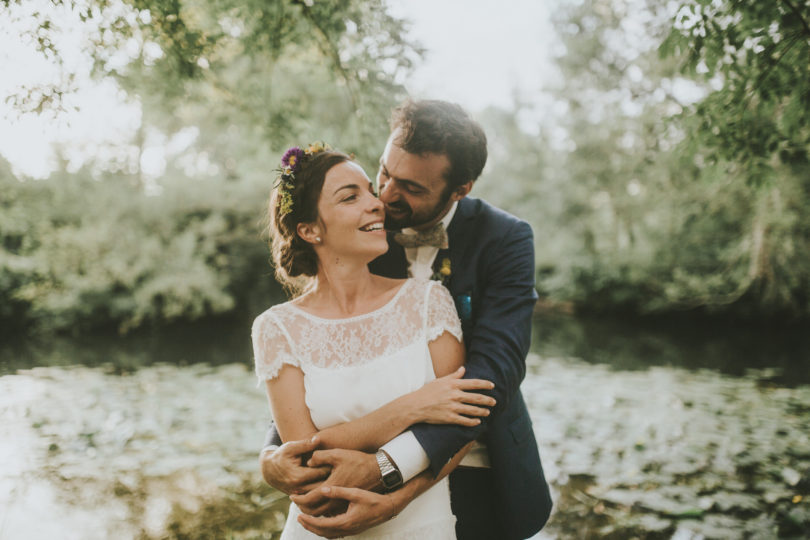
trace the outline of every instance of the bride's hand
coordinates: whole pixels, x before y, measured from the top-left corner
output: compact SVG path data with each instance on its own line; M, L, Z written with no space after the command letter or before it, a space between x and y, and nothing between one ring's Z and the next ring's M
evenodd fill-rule
M477 390L489 390L495 387L491 381L479 379L463 379L464 366L454 372L430 382L412 394L416 421L437 424L456 424L466 426L474 426L480 424L480 417L486 417L491 413L487 407L495 406L496 402L494 398L472 391Z

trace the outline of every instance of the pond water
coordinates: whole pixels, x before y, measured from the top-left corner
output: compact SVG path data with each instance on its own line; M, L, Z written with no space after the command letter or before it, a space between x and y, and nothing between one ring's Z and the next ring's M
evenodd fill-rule
M700 369L711 369L727 375L744 376L751 370L757 371L760 378L768 378L772 383L787 386L810 384L810 329L806 323L787 324L775 322L770 324L683 318L667 319L631 319L619 317L603 318L595 317L587 318L548 314L536 317L534 323L533 350L542 356L578 358L590 363L607 365L616 370L643 370L654 366L675 367L693 370Z
M542 316L536 319L534 343L523 391L530 409L545 468L554 490L555 510L542 538L761 538L810 536L810 348L800 332L787 330ZM250 371L249 321L214 321L135 336L53 340L47 343L4 344L0 356L0 539L213 538L275 538L282 523L288 500L261 482L256 459L268 418L266 399Z

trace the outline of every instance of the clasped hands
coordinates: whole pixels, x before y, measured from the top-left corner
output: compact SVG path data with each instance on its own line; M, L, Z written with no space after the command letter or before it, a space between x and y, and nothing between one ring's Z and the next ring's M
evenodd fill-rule
M388 520L398 512L392 496L371 491L381 486L379 469L374 455L359 451L340 449L316 450L319 443L317 435L308 440L288 442L274 450L264 451L260 458L262 473L267 482L290 496L302 512L298 519L302 526L315 534L328 538L333 538L355 534Z
M304 528L320 536L331 538L356 534L385 521L399 513L410 501L415 492L403 493L402 489L389 495L372 491L381 488L381 478L378 464L373 454L355 450L341 449L318 450L319 438L316 434L308 440L290 441L275 449L263 451L260 457L262 474L267 483L288 494L303 513L297 518ZM410 401L407 408L413 411L413 422L475 426L481 422L480 417L489 416L489 408L495 404L494 398L474 391L492 389L492 382L475 379L463 379L464 367L450 374L435 380L409 395Z

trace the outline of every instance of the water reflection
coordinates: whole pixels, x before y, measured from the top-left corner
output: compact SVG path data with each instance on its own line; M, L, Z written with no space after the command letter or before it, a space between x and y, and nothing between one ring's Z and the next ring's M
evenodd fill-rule
M620 321L599 321L547 316L536 320L534 346L523 387L548 475L554 487L556 509L545 534L554 537L733 537L807 536L810 526L810 386L792 387L776 384L803 373L807 343L790 335L688 327L629 325ZM253 378L248 320L222 320L155 333L143 333L121 338L102 337L2 347L0 389L0 539L75 538L274 538L281 527L288 500L261 482L255 459L269 415L265 397ZM736 332L742 345L728 343Z
M607 364L618 370L637 370L657 366L669 366L690 369L712 369L728 375L743 376L749 370L763 370L760 376L773 384L791 386L810 383L810 337L803 326L778 324L767 326L760 324L681 319L669 320L662 319L630 320L619 317L609 318L591 318L549 314L535 317L532 350L542 356L563 357L575 357L592 363Z
M142 367L165 363L180 366L196 364L220 365L234 363L252 366L252 353L250 339L251 319L231 317L207 320L191 324L178 324L154 330L143 330L122 336L112 334L83 336L78 338L64 337L10 341L0 345L0 375L36 366L105 366L117 373L128 373Z
M543 357L577 358L590 363L606 364L617 370L637 370L659 365L691 369L712 369L728 375L741 376L751 369L766 371L759 375L772 383L787 386L810 383L810 337L803 327L782 325L762 326L680 319L676 321L573 317L564 315L544 314L534 317L532 351ZM128 373L140 367L163 363L181 366L202 363L217 365L236 363L252 366L252 353L249 334L251 318L222 318L191 324L180 324L152 331L142 331L126 336L107 335L0 343L0 375L35 366L110 366L115 372Z

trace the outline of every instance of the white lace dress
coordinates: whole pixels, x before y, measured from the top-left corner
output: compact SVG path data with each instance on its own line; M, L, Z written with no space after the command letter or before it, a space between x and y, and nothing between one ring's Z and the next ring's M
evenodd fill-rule
M408 279L385 306L366 314L344 319L324 319L305 312L290 302L272 307L255 319L252 332L257 375L261 382L274 378L284 363L299 367L304 372L305 398L313 423L319 430L361 417L400 396L413 391L435 378L428 343L448 331L461 342L461 327L450 293L437 282ZM451 514L448 483L446 478L411 502L397 517L352 538L387 540L436 540L455 539L455 517ZM292 503L281 540L319 538L305 530L297 521L300 510Z

